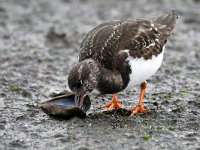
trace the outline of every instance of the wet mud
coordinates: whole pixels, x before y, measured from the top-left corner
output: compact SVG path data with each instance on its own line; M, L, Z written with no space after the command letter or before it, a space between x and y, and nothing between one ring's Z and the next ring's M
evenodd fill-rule
M108 0L104 1L96 0L9 0L0 0L0 149L8 150L17 149L73 149L77 150L102 149L180 149L188 150L189 149L200 150L200 144L200 44L200 15L199 11L200 5L200 0L151 0L153 1L145 0L134 1L128 0ZM101 96L91 95L92 105L90 111L88 111L86 119L74 118L67 120L58 120L48 116L38 107L38 104L47 100L53 95L62 91L68 90L67 81L67 77L70 70L77 61L80 43L86 33L97 25L105 21L129 18L146 18L161 14L164 10L178 9L180 13L180 17L172 35L167 44L163 62L161 67L155 75L148 80L147 91L144 102L144 106L150 111L144 114L140 113L133 117L128 116L130 112L128 109L137 103L139 95L139 86L130 91L126 90L117 95L126 109L112 110L103 110L99 107L106 103L111 99L111 95L105 95Z

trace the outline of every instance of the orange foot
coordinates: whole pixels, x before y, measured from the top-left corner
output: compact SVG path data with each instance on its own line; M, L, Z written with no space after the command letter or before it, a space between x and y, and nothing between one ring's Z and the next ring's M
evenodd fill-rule
M144 113L149 111L146 109L141 105L137 105L134 107L130 109L134 111L132 112L131 116L133 116L137 114L137 113L141 111L142 112Z
M140 98L138 104L134 107L130 109L133 111L131 115L132 116L133 116L139 112L142 111L140 112L144 112L142 113L149 111L142 106L142 101L144 97L146 86L147 86L146 81L142 83L141 82L140 89L141 87L140 94Z
M100 107L102 108L121 108L121 101L117 99L117 98L116 94L113 94L112 98L112 102L109 103L103 106Z

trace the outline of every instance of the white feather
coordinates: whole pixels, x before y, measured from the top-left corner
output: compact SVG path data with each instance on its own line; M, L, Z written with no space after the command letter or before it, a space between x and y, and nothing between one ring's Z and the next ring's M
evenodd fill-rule
M128 60L131 67L132 72L130 76L130 81L127 88L133 88L134 85L136 85L140 84L149 78L160 68L163 58L164 50L164 46L163 48L163 52L156 56L152 56L152 59L145 60L142 56L142 58L134 58L130 56L126 59Z

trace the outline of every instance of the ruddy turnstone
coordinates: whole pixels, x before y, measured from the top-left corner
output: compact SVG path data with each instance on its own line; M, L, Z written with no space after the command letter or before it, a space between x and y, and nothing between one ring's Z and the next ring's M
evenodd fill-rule
M121 101L117 99L116 93L117 93L127 88L131 88L136 85L140 84L140 96L139 101L135 107L131 108L133 110L132 115L133 115L139 112L148 112L142 105L142 103L147 85L146 80L154 74L160 67L163 59L164 49L167 40L171 34L179 14L176 10L172 10L161 15L147 20L145 19L127 20L106 22L99 25L90 31L83 40L80 47L81 49L79 57L79 62L71 71L68 78L69 87L77 96L76 101L79 106L82 105L84 96L94 90L98 91L102 94L113 94L111 103L101 107L104 108L121 108Z

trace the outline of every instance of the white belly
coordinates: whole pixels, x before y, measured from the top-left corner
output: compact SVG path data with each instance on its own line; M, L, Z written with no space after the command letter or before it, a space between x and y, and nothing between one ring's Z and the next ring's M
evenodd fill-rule
M152 59L146 60L143 58L133 58L129 57L128 59L131 67L132 72L130 76L130 81L127 87L128 88L133 88L134 85L136 85L140 84L149 78L160 68L163 58L164 51L164 47L163 46L163 51L156 57L157 56L152 56Z

